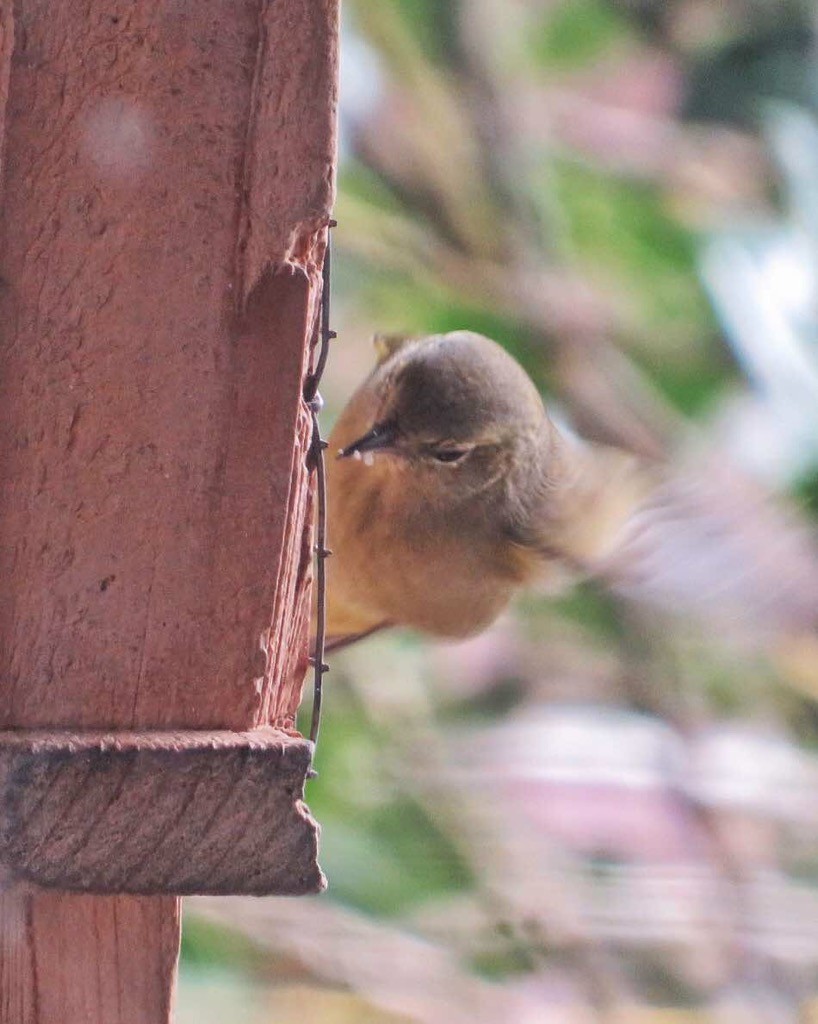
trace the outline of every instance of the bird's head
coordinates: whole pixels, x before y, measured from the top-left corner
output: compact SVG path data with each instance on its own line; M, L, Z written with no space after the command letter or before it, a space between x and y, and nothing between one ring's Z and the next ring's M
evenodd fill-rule
M363 457L368 461L385 458L401 461L423 476L433 475L444 488L450 483L461 493L483 488L529 447L540 450L548 422L540 396L525 372L499 345L480 335L463 331L417 339L382 344L380 362L349 405L367 409L363 419L367 429L356 437L338 437L343 443L340 458ZM356 429L362 425L361 417L356 417Z

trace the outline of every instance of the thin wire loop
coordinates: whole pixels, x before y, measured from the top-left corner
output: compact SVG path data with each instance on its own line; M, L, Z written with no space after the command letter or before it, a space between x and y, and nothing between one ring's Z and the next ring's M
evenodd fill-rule
M319 734L324 674L330 669L324 660L326 636L326 560L331 553L326 546L327 499L324 454L327 444L321 437L318 415L323 404L318 388L328 358L330 341L337 336L329 327L330 316L331 264L330 242L328 237L322 273L319 352L314 369L305 382L303 395L310 408L312 425L309 459L310 468L316 472L316 498L317 508L315 534L316 576L316 633L311 661L314 669L313 700L309 738L315 748ZM327 227L333 228L337 223L332 219Z

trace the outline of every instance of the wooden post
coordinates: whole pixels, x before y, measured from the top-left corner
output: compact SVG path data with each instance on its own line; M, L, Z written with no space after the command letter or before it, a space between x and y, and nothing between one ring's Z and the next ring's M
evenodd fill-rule
M0 0L0 102L3 172L0 276L0 730L0 854L6 881L0 904L0 1024L160 1024L170 1019L182 891L304 892L320 890L315 826L301 800L311 749L292 732L306 661L310 564L309 418L301 397L320 301L321 273L334 180L338 0L82 0Z

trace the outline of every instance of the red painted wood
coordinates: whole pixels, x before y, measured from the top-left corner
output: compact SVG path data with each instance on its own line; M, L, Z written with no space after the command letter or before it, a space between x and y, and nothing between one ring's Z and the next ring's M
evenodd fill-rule
M7 877L59 889L92 893L301 895L323 891L325 880L317 863L318 827L303 802L305 779L312 760L311 746L302 739L270 727L241 732L220 731L52 732L26 731L0 732L0 866Z
M3 207L0 222L0 691L0 729L250 728L268 722L291 723L301 694L309 581L307 421L299 396L317 305L334 169L337 0L201 0L194 4L152 0L0 0L0 112L3 116ZM168 1020L178 936L178 901L173 898L96 897L12 890L0 900L0 1024L158 1024Z
M159 1024L170 1021L179 935L179 900L173 897L98 897L51 892L32 894L17 892L0 895L0 1020L5 1024L103 1024Z

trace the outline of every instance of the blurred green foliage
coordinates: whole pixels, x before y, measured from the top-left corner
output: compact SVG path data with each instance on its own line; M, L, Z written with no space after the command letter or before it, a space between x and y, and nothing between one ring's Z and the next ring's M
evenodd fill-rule
M542 13L540 21L528 38L528 48L536 68L540 70L560 70L581 68L599 59L614 45L630 43L633 38L632 29L623 15L603 0L563 0Z
M412 795L402 791L399 780L389 777L388 735L381 735L345 687L332 693L332 715L322 733L316 764L320 777L310 785L309 806L323 827L322 866L332 880L331 897L361 910L386 917L401 915L422 903L462 890L472 884L471 872L456 849Z

